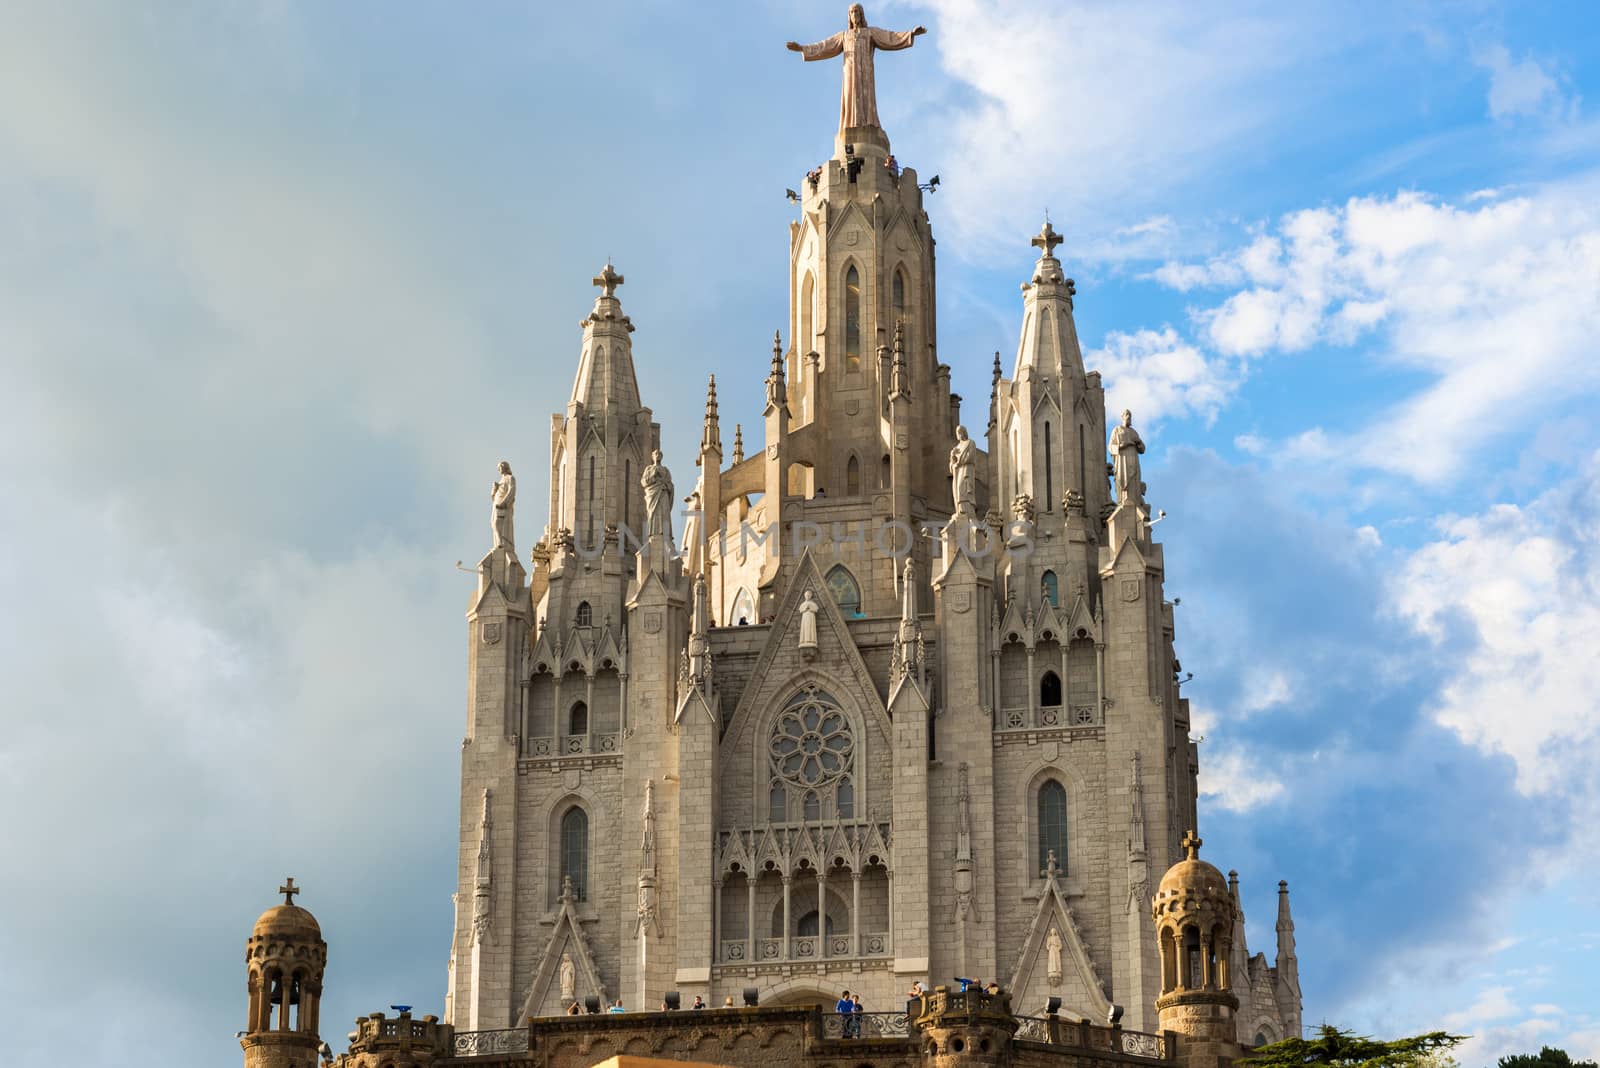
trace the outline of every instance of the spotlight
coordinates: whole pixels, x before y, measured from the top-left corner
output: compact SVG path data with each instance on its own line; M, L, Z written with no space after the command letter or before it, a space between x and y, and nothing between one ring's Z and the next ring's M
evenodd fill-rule
M1052 996L1047 998L1046 1011L1046 1016L1055 1016L1060 1010L1062 1003L1061 997Z
M674 990L665 992L663 1000L665 1007L667 1011L678 1011L681 1007L681 996L679 991Z
M1108 1025L1114 1027L1118 1027L1124 1011L1123 1007L1116 1004L1111 1004L1108 1014Z
M759 990L755 987L745 987L743 990L743 1002L746 1007L756 1007L759 1002Z
M800 198L797 192L790 188L786 188L785 193L786 199L793 204L797 204Z
M940 184L940 177L936 173L927 183L919 183L918 189L929 193L936 192Z
M600 998L596 995L587 995L585 998L585 1007L588 1014L599 1014L601 1011Z

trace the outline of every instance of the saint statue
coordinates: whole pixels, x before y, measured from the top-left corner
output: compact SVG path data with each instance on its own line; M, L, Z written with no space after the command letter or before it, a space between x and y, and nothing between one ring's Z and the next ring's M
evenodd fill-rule
M652 454L652 462L643 471L640 484L644 491L647 516L647 537L660 536L671 539L671 511L674 490L670 472L661 462L662 452L657 448Z
M818 646L817 614L820 609L820 605L815 598L813 590L807 587L804 594L804 598L798 609L800 613L800 623L798 647L802 649L814 649Z
M890 31L868 25L861 4L857 3L848 8L848 28L818 43L804 45L791 41L785 45L789 50L799 52L807 62L844 55L840 111L840 130L856 127L880 127L875 101L874 50L902 50L912 47L915 37L928 32L920 25L909 31Z
M494 548L514 551L513 523L516 483L508 462L500 461L498 468L500 476L492 488L492 524Z
M1058 984L1063 977L1062 960L1063 943L1059 933L1055 926L1051 926L1046 940L1047 958L1047 978L1052 985Z
M957 439L949 454L949 471L952 481L952 497L956 514L972 515L976 513L975 502L975 470L976 444L971 440L965 427L957 425L956 433Z
M575 967L569 954L563 953L559 967L560 997L566 1001L575 1000Z
M1114 480L1117 488L1119 504L1142 501L1144 486L1141 479L1139 455L1145 453L1145 446L1139 434L1132 426L1132 412L1126 409L1121 412L1121 422L1112 433L1109 446L1114 458Z

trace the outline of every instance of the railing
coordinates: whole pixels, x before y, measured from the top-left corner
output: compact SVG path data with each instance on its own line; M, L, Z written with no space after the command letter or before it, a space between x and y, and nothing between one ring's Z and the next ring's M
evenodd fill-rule
M528 1052L529 1046L527 1029L486 1030L485 1031L457 1032L454 1036L453 1055L458 1057L491 1055Z
M383 1020L379 1027L379 1035L385 1037L402 1037L401 1021L397 1019ZM431 1025L420 1021L406 1021L407 1027L403 1037L418 1038L425 1038Z
M909 1016L904 1012L885 1013L875 1012L846 1013L826 1013L822 1015L824 1037L835 1039L881 1038L890 1039L903 1039L909 1036Z
M753 952L746 939L725 939L720 942L720 961L727 964L766 963L799 960L853 959L859 957L881 957L889 955L888 936L886 932L861 933L859 951L853 950L853 936L846 934L795 937L790 940L786 956L783 938L756 939Z
M1017 1016L1018 1028L1014 1037L1018 1040L1088 1049L1101 1052L1114 1052L1136 1057L1163 1060L1167 1057L1166 1039L1163 1035L1106 1027L1055 1017Z
M1002 730L1055 729L1096 726L1102 720L1093 704L1041 706L1034 708L1030 722L1029 711L1025 708L1009 708L1002 711L999 718Z
M526 740L527 756L539 758L580 755L594 753L608 754L618 752L620 743L620 733L600 733L588 735L569 735L558 737L537 737Z

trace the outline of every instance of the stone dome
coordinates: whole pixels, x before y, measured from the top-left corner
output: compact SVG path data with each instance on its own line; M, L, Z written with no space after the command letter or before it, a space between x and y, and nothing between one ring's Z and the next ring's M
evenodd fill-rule
M311 912L296 905L281 904L267 910L257 919L252 932L254 936L276 935L281 936L297 936L316 939L321 937L320 926Z
M285 894L285 902L274 906L262 913L255 923L252 933L253 937L276 936L321 941L320 925L309 911L292 903L292 897L299 891L291 879L278 891Z
M1221 909L1225 903L1231 913L1232 895L1226 878L1217 867L1199 858L1199 848L1204 842L1191 832L1185 838L1183 843L1187 856L1168 869L1163 877L1155 896L1153 912L1158 921L1164 913L1187 912L1193 909Z

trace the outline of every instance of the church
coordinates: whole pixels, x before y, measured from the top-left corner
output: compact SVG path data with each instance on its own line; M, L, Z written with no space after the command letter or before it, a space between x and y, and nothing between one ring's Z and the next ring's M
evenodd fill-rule
M969 432L938 344L935 245L918 171L897 161L875 111L874 52L911 48L918 33L870 28L857 5L840 35L796 49L806 61L844 56L839 129L828 158L798 180L799 219L789 224L789 320L774 338L764 380L722 384L761 402L762 426L724 428L712 379L694 461L670 469L634 366L651 351L624 311L624 277L608 262L582 327L570 400L550 418L548 502L518 501L511 464L502 462L492 498L492 538L467 609L467 717L461 752L459 881L442 1021L363 1020L340 1064L423 1064L381 1056L382 1043L404 1034L441 1060L495 1050L511 1063L534 1063L541 1028L689 1026L662 1008L712 1006L694 1027L727 1013L803 1019L850 990L871 1010L895 1009L876 1039L911 1042L884 1065L963 1055L965 1044L916 1038L989 1019L1008 1063L1023 1063L1029 1020L1053 1021L1105 1056L1223 1066L1244 1047L1300 1034L1301 1002L1287 887L1280 883L1275 959L1248 951L1236 879L1198 858L1197 757L1174 654L1175 626L1131 412L1108 415L1100 373L1085 367L1074 321L1075 292L1048 221L1031 240L1038 257L1023 284L1015 356L995 360L981 432ZM321 933L289 894L252 937L250 1031L241 1038L250 1068L316 1063L278 1058L291 1002L314 1023ZM717 1047L662 1045L640 1048L727 1064L762 1063ZM586 1065L629 1049L591 1036L559 1064ZM273 964L300 939L306 966Z

